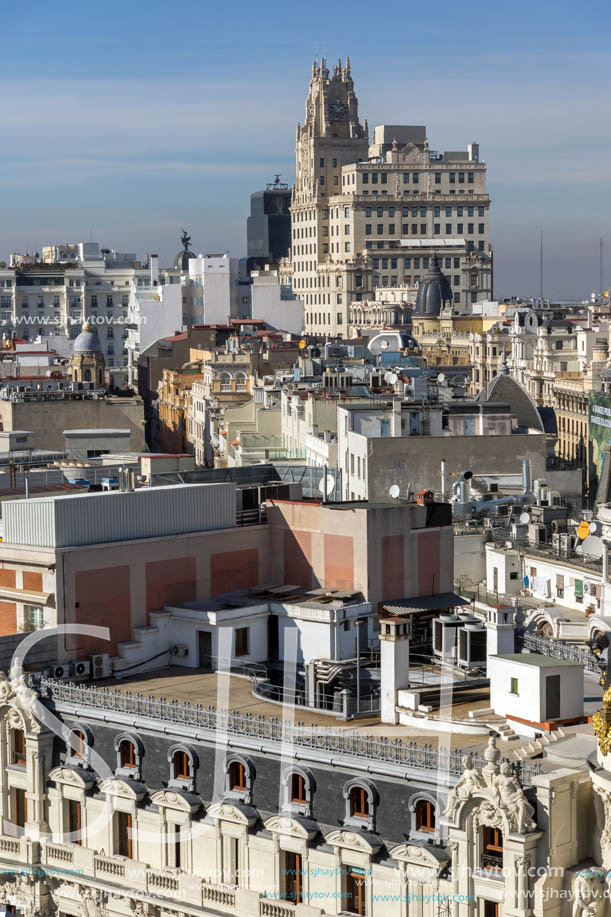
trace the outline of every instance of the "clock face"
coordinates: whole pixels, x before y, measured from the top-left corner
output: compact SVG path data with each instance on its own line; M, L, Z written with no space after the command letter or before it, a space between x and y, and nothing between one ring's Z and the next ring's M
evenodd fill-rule
M330 120L335 121L342 120L347 113L347 106L342 102L338 100L334 100L329 105L329 110Z

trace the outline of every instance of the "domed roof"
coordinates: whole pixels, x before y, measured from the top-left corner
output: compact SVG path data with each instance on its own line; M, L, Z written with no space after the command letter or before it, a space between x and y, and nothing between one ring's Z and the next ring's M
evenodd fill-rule
M174 269L186 273L189 269L189 261L197 256L193 252L188 249L182 249L176 256L174 260Z
M453 296L449 281L442 272L436 255L434 255L430 267L420 283L417 295L415 314L429 316L438 316L445 302L453 302Z
M73 352L90 352L101 351L101 344L97 333L89 322L85 322L82 327L82 331L77 337L74 344Z
M188 272L189 268L189 261L197 256L190 250L191 237L186 230L182 229L181 232L181 241L183 248L176 256L174 260L174 269L179 270L182 272Z

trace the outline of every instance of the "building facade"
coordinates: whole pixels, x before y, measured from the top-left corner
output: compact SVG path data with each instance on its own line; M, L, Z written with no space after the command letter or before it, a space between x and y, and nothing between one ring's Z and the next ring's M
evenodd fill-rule
M416 283L421 279L421 262L443 249L449 249L456 264L453 275L453 294L456 311L468 311L472 302L492 296L491 257L488 233L489 198L485 186L486 164L480 161L478 144L472 143L465 153L436 153L430 149L424 126L383 126L376 128L370 147L367 123L361 124L349 61L334 67L332 76L324 61L314 65L306 106L305 124L297 126L296 177L291 206L292 234L291 262L284 268L292 277L293 291L305 301L307 333L346 337L354 320L354 303L373 298L375 288Z

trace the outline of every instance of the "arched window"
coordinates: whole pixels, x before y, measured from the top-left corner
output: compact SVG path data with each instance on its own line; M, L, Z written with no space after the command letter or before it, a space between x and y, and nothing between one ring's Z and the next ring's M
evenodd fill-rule
M252 791L255 773L253 764L248 757L241 755L232 755L226 759L226 773L225 792L226 796L236 799L244 803L250 803L252 799Z
M438 814L438 803L435 796L426 794L419 793L411 798L409 804L409 810L411 817L411 821L410 834L416 834L420 832L426 835L434 834L436 830L436 821Z
M240 761L234 761L230 764L229 771L229 790L246 790L246 784L245 765Z
M305 792L305 779L303 775L296 772L294 772L291 777L291 802L298 803L303 803L306 801Z
M114 748L117 755L115 775L131 779L141 779L141 771L142 759L144 755L144 747L140 738L136 735L128 733L123 733L116 736L114 742Z
M231 376L228 372L221 373L221 392L231 392Z
M375 785L370 780L364 779L353 779L344 784L343 793L346 806L344 824L348 826L365 828L369 830L375 830L376 808L378 804L379 798Z
M284 771L281 778L281 782L284 789L284 807L287 811L310 818L312 814L312 803L315 786L315 780L308 768L293 766Z
M182 789L193 793L195 789L195 776L198 764L198 758L195 752L190 746L183 744L171 746L168 752L168 759L171 769L170 779L168 787Z
M84 757L86 743L85 736L82 730L74 730L72 746L73 755L80 758Z
M369 802L366 788L358 786L354 786L350 792L350 814L352 817L367 818L369 815Z
M120 757L121 767L132 769L136 768L136 761L135 746L130 740L126 739L121 742L120 749Z
M419 799L416 805L416 830L423 831L430 833L434 833L436 824L435 809L433 804L430 800L424 799Z
M245 391L246 387L247 377L245 373L239 372L236 376L236 391Z
M81 722L71 724L72 735L67 742L67 752L66 759L68 763L80 766L88 766L88 749L93 746L93 734L90 728L85 724Z
M90 369L86 369L84 373L84 381L86 382L90 382L91 380L91 371Z
M173 775L175 779L189 779L190 775L189 760L186 752L179 750L174 753L173 762Z

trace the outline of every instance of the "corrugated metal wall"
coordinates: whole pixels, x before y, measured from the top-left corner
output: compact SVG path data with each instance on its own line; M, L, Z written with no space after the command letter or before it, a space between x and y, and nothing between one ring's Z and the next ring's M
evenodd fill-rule
M145 488L132 492L112 492L4 502L3 539L5 543L22 544L43 547L64 547L174 535L184 533L226 528L236 525L236 488L232 482L200 485L183 485L155 488Z

